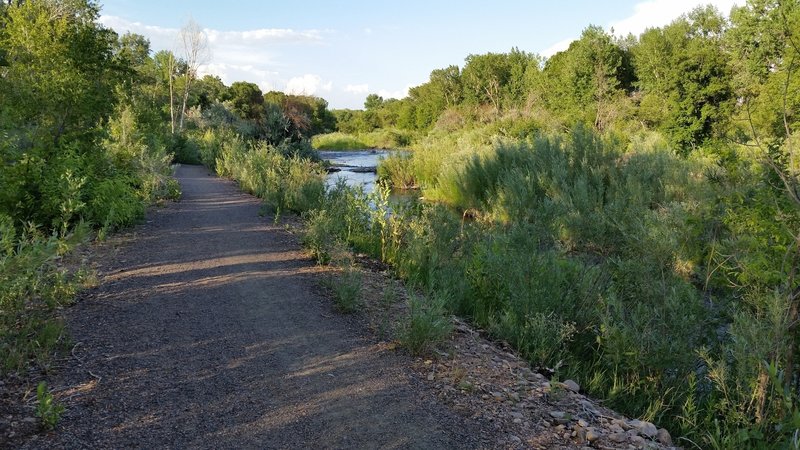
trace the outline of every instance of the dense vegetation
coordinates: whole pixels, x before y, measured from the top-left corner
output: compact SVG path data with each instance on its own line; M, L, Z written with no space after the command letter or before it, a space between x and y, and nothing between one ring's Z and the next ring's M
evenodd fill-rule
M199 143L212 138L196 134L206 123L213 123L242 139L265 141L293 154L310 155L309 135L333 130L336 122L323 99L272 92L264 94L252 83L240 82L228 87L215 77L196 78L204 43L200 27L190 22L181 33L188 45L180 57L167 50L153 54L145 37L131 34L120 36L98 23L99 6L91 0L0 2L0 160L0 313L0 372L21 370L33 364L46 369L50 353L68 340L52 311L73 299L76 290L92 278L75 264L65 264L65 257L94 230L97 237L139 221L148 204L180 196L178 184L171 176L173 162L200 162Z
M566 50L546 59L516 49L504 54L469 55L462 69L454 66L433 71L428 82L411 90L408 98L390 101L370 94L362 111L335 111L340 133L374 133L381 130L414 135L413 153L387 159L378 174L395 187L418 186L427 203L415 211L395 213L388 236L395 246L380 253L405 276L445 303L447 310L463 315L513 345L534 364L555 369L558 377L575 377L594 395L607 399L614 408L663 424L684 438L683 444L715 448L797 445L799 371L797 367L800 241L800 199L797 136L800 83L797 76L800 35L800 12L797 2L755 0L733 10L729 20L711 7L698 8L664 27L646 30L642 35L617 38L591 26ZM360 245L349 230L337 235L354 245Z
M416 289L404 341L412 351L422 351L448 330L443 314L457 313L517 348L531 363L579 380L589 392L624 412L660 423L685 439L680 444L705 448L796 447L800 427L798 349L800 234L800 198L797 135L800 101L800 8L796 2L752 0L726 18L712 8L699 8L664 27L620 39L591 26L567 50L547 59L519 50L468 56L463 68L453 66L433 71L429 80L401 100L368 96L363 111L329 111L324 99L267 92L246 81L226 86L212 75L196 79L196 61L164 51L153 54L142 36L119 36L97 24L97 5L78 0L25 2L0 6L0 149L4 163L0 178L0 354L6 370L20 368L45 354L63 338L47 312L71 296L80 275L64 271L59 259L92 227L104 233L137 221L147 203L178 194L169 176L170 162L201 162L263 198L278 211L300 211L307 223L306 243L322 263L347 261L348 248L369 253L387 262ZM384 188L369 196L340 184L328 189L309 139L334 130L339 134L315 137L318 147L405 146L412 152L385 160L378 172L389 185L420 188L424 203L390 206ZM343 311L355 308L358 288L351 281L341 293Z

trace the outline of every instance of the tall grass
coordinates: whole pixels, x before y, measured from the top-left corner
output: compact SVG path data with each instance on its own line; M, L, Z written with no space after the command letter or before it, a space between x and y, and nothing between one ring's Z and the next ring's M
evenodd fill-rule
M240 138L235 137L224 142L215 160L217 174L236 180L243 189L261 198L279 210L301 212L321 207L325 191L325 172L319 163L298 156L286 157L277 149L262 142L253 144L247 143Z
M410 145L413 139L413 135L409 131L399 130L380 129L375 131L352 134L337 132L317 135L312 138L312 144L315 149L322 150L350 150L373 149L395 149L404 148Z

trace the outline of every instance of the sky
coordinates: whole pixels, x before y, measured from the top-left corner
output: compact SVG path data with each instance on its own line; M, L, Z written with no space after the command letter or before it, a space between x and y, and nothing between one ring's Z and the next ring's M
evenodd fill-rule
M732 6L744 4L743 0L563 0L559 1L521 0L410 0L386 2L376 1L249 0L225 1L186 0L101 0L101 22L121 34L129 31L147 36L153 51L172 50L179 56L178 31L191 19L207 33L210 53L200 70L201 74L217 75L228 85L236 81L254 82L265 92L272 90L323 97L331 107L361 109L367 94L375 93L385 98L403 98L410 88L426 82L432 70L453 65L463 66L464 59L471 54L508 51L514 48L548 57L564 49L589 25L599 25L617 35L639 34L649 27L663 26L699 5L712 4L727 16Z

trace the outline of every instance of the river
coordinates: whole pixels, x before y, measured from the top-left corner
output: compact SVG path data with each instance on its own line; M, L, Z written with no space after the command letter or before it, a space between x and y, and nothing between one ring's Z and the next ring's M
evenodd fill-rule
M319 151L321 159L331 162L332 166L341 170L339 171L330 173L327 179L328 186L335 185L338 179L342 178L349 186L363 186L365 193L371 193L374 189L377 176L374 170L377 166L381 158L392 153L392 150L350 150L346 151Z

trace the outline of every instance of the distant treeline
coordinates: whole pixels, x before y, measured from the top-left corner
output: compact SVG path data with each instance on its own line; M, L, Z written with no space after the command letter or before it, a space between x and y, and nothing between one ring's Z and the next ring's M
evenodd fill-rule
M797 23L784 9L793 7L794 2L782 9L776 6L779 2L757 0L733 9L728 19L712 6L699 7L664 27L648 29L639 36L616 37L599 27L589 26L567 49L547 59L515 48L509 52L468 55L462 68L452 66L432 71L428 82L411 89L405 99L384 99L374 93L367 97L364 110L336 110L337 130L348 133L367 132L379 128L427 131L435 127L451 129L494 120L514 114L528 119L526 126L507 131L525 134L538 130L566 129L578 122L588 124L601 131L613 130L629 132L642 129L661 131L684 152L718 139L742 137L740 133L783 137L795 126L800 98L800 79L786 76L785 68L799 64L786 56L787 47L796 45L790 36Z

